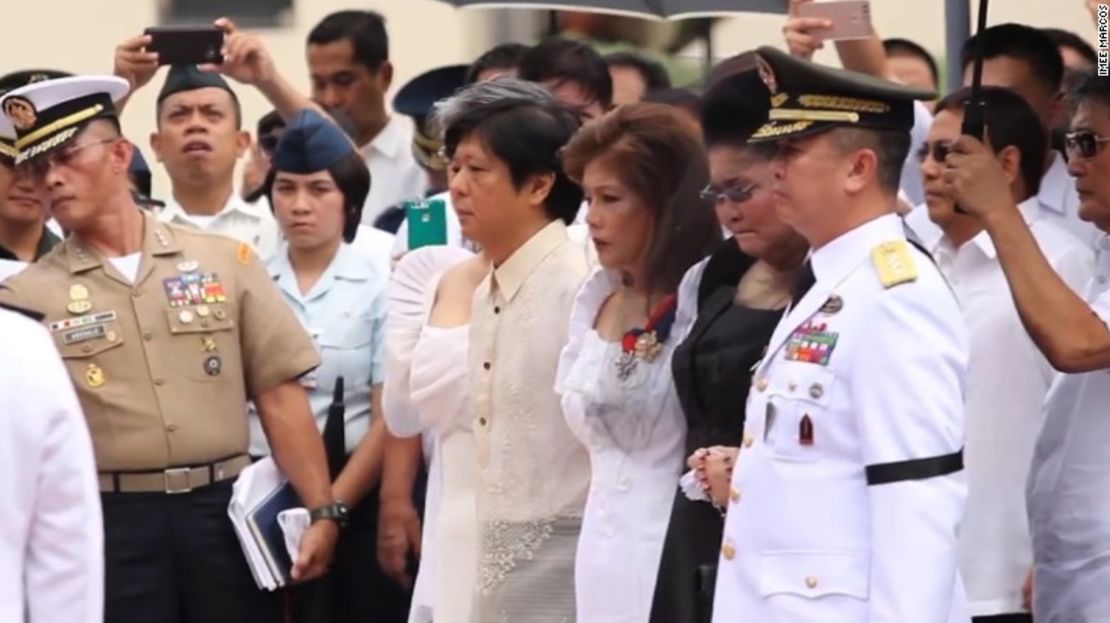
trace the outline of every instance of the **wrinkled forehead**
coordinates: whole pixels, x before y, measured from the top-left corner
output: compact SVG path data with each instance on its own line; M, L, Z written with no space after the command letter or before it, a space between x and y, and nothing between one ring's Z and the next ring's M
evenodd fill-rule
M163 111L179 108L214 108L231 112L234 108L234 100L232 94L226 90L218 87L205 87L197 89L183 91L170 95L164 99L161 105Z
M1110 102L1087 98L1077 103L1070 121L1070 131L1089 130L1103 136L1110 136Z

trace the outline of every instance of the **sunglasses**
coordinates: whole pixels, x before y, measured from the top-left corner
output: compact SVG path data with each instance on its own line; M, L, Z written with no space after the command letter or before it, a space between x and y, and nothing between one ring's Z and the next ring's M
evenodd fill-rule
M91 147L113 143L123 139L117 138L112 138L80 144L67 146L53 153L16 165L16 170L18 174L37 179L44 178L53 167L63 167L69 165L79 155L81 151Z
M745 186L737 185L722 189L718 189L711 185L700 191L699 196L702 200L714 203L716 205L726 202L737 203L742 203L750 200L758 184L754 182Z
M1090 130L1082 130L1065 134L1065 150L1069 159L1077 157L1084 159L1090 159L1096 156L1101 149L1103 142L1110 141L1110 137L1102 137Z
M926 157L931 155L932 159L938 163L943 164L947 156L951 151L951 142L943 141L939 141L933 144L925 143L919 148L917 155L919 162L925 163Z

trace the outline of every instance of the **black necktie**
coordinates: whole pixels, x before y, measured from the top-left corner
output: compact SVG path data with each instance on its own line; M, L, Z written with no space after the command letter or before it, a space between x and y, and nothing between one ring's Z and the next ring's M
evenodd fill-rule
M798 303L815 283L816 279L813 271L811 262L808 258L796 278L792 291L792 306L796 306Z

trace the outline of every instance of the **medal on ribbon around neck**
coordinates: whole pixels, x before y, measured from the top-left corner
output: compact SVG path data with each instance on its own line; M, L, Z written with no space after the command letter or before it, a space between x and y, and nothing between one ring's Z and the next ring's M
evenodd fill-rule
M651 313L644 327L632 329L625 333L621 341L621 353L616 362L617 375L620 380L627 380L636 369L640 360L652 363L662 351L663 345L669 337L674 323L677 306L677 295L671 294L662 300Z

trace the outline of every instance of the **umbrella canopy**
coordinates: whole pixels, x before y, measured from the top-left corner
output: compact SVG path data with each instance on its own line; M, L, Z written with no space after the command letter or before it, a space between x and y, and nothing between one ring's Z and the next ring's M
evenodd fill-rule
M699 17L720 16L744 12L786 13L787 3L783 0L439 0L458 7L479 8L519 8L582 11L592 11L654 19L683 19Z

